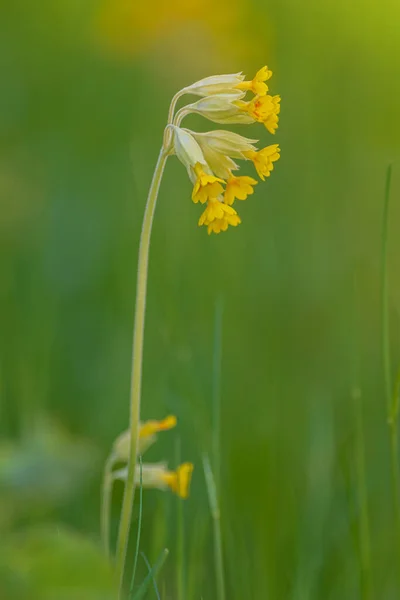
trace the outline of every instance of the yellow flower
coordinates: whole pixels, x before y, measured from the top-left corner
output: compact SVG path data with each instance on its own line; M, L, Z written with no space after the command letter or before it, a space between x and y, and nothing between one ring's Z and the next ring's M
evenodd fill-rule
M235 199L244 200L250 195L254 192L253 188L258 182L254 179L250 177L246 176L240 176L236 177L232 175L227 182L226 189L224 197L224 202L229 205L232 205Z
M143 463L142 466L136 464L135 471L135 483L138 487L142 483L143 488L156 488L164 491L170 489L175 493L182 498L188 498L192 473L194 468L193 464L188 462L182 464L174 471L169 471L165 462L159 463ZM113 479L126 481L127 475L127 467L118 470L113 473Z
M188 498L190 485L192 474L194 467L192 463L189 462L181 464L175 471L167 471L161 475L162 482L166 485L176 494L180 497L184 499Z
M196 203L200 201L203 205L208 199L215 199L224 192L221 183L224 183L224 181L212 175L206 173L200 163L196 163L194 167L194 171L197 177L194 186L192 194L192 200Z
M253 151L249 151L244 153L247 159L252 160L259 176L264 182L265 177L269 177L271 172L275 166L272 164L280 158L280 149L278 144L274 144L266 147L258 152Z
M229 225L237 227L236 226L241 223L240 217L236 214L227 218L221 219L217 219L213 221L208 225L207 230L209 236L212 232L217 234L222 231L226 231Z
M175 427L177 423L177 418L173 415L169 415L164 419L160 421L154 420L149 420L145 422L140 424L139 435L139 439L144 439L152 436L157 433L161 431L165 431L171 429Z
M252 91L255 95L262 96L266 95L268 91L268 86L264 82L271 78L273 72L265 66L259 70L251 81L244 81L237 84L235 88L245 91Z
M262 96L255 96L250 102L238 101L236 103L240 110L249 115L256 121L263 123L270 133L274 134L278 126L278 115L280 111L280 96L278 95L273 96L267 95Z
M161 431L165 431L173 428L176 426L177 420L173 414L160 421L152 420L141 423L139 429L138 454L141 455L156 441L156 434ZM128 430L120 435L116 440L113 447L113 452L117 461L121 461L128 462L130 449L130 431Z
M200 226L204 225L208 227L208 234L215 233L219 233L222 231L226 231L229 225L236 226L241 222L240 218L232 207L216 199L209 199L207 206L200 218L198 224Z

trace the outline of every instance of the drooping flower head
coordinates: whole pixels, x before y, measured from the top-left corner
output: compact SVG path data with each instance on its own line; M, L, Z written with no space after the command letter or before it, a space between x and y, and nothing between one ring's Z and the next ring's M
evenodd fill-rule
M271 145L259 151L256 145L257 141L229 131L219 130L200 133L180 127L182 119L190 113L196 113L216 123L227 124L249 124L257 122L262 123L270 133L274 134L278 126L280 107L280 95L271 96L266 82L272 77L272 71L265 66L258 71L252 80L247 81L241 73L208 77L197 82L183 89L174 100L187 93L197 95L200 99L179 109L173 121L169 126L173 133L173 151L184 165L193 184L192 198L193 202L207 205L198 222L199 226L206 226L209 234L228 230L228 226L237 226L242 221L232 206L236 200L244 200L253 194L257 180L249 176L236 174L240 167L235 160L252 160L258 174L263 181L273 169L273 163L280 158L279 145ZM246 100L245 96L249 91L255 95L252 99Z

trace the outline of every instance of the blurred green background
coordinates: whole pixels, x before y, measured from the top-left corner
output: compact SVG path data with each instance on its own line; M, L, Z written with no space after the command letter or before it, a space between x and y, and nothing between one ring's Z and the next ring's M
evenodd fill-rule
M280 126L273 139L261 125L235 128L239 133L281 145L282 155L270 179L239 207L243 225L211 238L196 224L201 211L190 200L191 188L184 167L170 158L162 185L153 231L146 330L142 416L149 419L175 413L180 423L149 451L149 458L176 464L176 445L180 445L182 459L195 462L191 498L184 503L186 600L216 598L211 521L201 461L202 452L211 452L213 365L216 307L222 307L221 440L221 510L228 599L399 599L400 540L395 516L381 346L381 233L385 178L388 165L393 162L388 251L390 326L393 373L400 363L399 309L400 303L400 202L399 30L400 8L397 0L366 1L173 0L139 4L136 0L42 1L37 4L15 0L0 8L0 350L0 598L114 599L112 578L99 551L99 504L102 464L116 436L127 427L132 329L138 243L146 196L162 138L169 102L178 89L208 75L242 70L251 76L266 63L274 72L270 90L283 96ZM144 492L142 549L152 564L165 546L171 553L158 581L162 598L177 598L177 514L182 507L177 499L160 491ZM115 486L112 532L117 528L122 485ZM192 117L186 124L205 131L216 126ZM147 570L140 558L139 571L143 578Z

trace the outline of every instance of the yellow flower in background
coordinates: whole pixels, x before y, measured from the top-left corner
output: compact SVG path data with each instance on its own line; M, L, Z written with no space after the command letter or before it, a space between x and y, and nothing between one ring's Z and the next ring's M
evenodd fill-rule
M219 61L225 57L233 60L254 54L253 45L248 44L248 33L243 26L249 10L246 0L220 0L216 3L212 0L153 0L151 4L130 0L99 0L96 4L97 8L91 24L91 33L94 44L109 56L120 58L129 58L141 56L156 50L159 58L153 64L155 69L159 68L174 56L179 59L180 68L190 67L197 56L200 48L204 48L202 55L213 61ZM183 45L186 51L181 53ZM254 31L251 40L254 42Z
M224 198L224 202L229 205L233 204L235 199L244 200L250 195L254 193L253 187L258 184L257 180L247 176L231 176L227 182Z
M166 431L175 427L177 423L177 419L173 414L160 421L151 420L140 423L139 431L138 450L138 455L142 455L157 439L157 432ZM128 461L129 457L130 435L129 429L120 435L116 440L113 446L113 451L116 461Z
M193 464L188 462L181 465L174 471L168 470L166 463L143 463L142 468L142 483L144 488L157 488L163 490L170 489L182 498L187 498L193 469ZM177 423L177 418L173 415L169 415L165 419L159 420L150 420L140 423L139 430L138 451L138 455L142 455L157 439L157 433L169 430L175 427ZM113 446L111 455L112 459L112 468L115 464L120 462L127 463L129 460L130 438L129 430L122 433L116 440ZM119 479L125 481L127 474L127 468L125 467L112 472L112 480ZM136 464L135 479L136 486L140 484L140 466Z
M252 91L255 95L262 96L267 94L269 88L264 82L272 77L272 71L267 68L269 67L264 66L257 72L253 80L249 81L242 81L236 85L237 89L244 91Z
M194 467L192 463L187 462L182 464L174 471L166 471L160 474L160 478L163 484L169 487L175 494L184 499L188 498L193 469Z
M280 158L280 150L278 144L274 144L266 147L258 152L252 151L245 152L245 157L252 161L253 161L255 167L260 178L264 181L265 177L269 177L271 172L275 166L272 164Z
M141 468L138 464L135 470L135 483L138 487L142 483L143 488L158 489L164 491L169 489L183 499L188 498L192 474L194 467L192 463L188 462L182 464L173 471L169 470L166 463L144 463ZM114 479L125 481L127 474L127 469L123 468L114 472Z
M194 171L196 175L196 179L192 194L192 199L194 203L199 202L203 204L210 199L215 199L223 193L223 188L221 184L223 180L212 175L207 174L200 163L197 163L194 168Z
M149 420L145 422L140 424L139 435L139 441L151 438L157 433L162 431L166 431L171 429L175 427L177 423L177 418L173 415L169 415L164 419L160 421L154 420Z

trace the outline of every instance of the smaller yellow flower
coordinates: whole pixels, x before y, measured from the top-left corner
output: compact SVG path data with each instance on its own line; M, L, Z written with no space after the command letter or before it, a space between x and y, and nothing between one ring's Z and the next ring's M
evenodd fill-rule
M138 454L142 455L156 440L158 432L165 431L173 428L176 426L177 420L173 414L160 421L151 420L140 423L139 429L138 450ZM128 430L120 435L116 440L113 447L113 452L117 460L120 461L128 462L130 450L130 431Z
M194 467L192 463L187 462L182 464L174 471L166 471L161 477L163 482L176 494L182 499L186 499L189 495L189 491L192 474Z
M270 133L274 134L278 126L278 117L280 110L280 96L278 95L273 96L267 95L262 96L255 96L250 102L238 101L236 103L240 110L248 114L256 121L263 123Z
M174 471L169 471L165 462L160 463L143 463L142 466L136 464L135 473L135 483L137 487L142 483L143 488L152 488L159 489L163 491L170 489L179 496L184 499L188 497L192 474L194 468L193 464L188 462L182 464ZM113 478L117 480L126 481L128 469L125 467L113 472Z
M272 71L267 68L269 67L265 66L259 70L251 81L244 81L237 84L236 88L243 91L252 91L255 95L259 96L263 96L267 94L268 90L268 86L264 82L270 79L272 75Z
M225 181L218 178L213 175L207 174L200 163L196 163L194 167L194 171L197 177L194 186L192 194L192 199L194 203L206 203L210 199L215 199L224 192L221 184Z
M217 233L227 230L229 225L236 226L241 223L240 218L232 207L216 199L209 200L206 208L199 220L198 225L200 226L204 225L207 226L209 236L212 232Z
M257 185L257 180L247 176L240 176L236 177L232 175L227 181L226 189L224 197L224 202L231 206L234 202L235 198L240 200L244 200L250 195L254 193L253 186Z
M139 439L143 439L151 436L161 431L165 431L171 429L175 427L177 423L177 418L173 415L169 415L164 419L160 421L154 420L150 420L140 424L139 435Z
M278 144L273 144L257 152L253 151L249 151L244 153L245 157L253 162L259 176L264 182L265 177L269 177L271 172L275 166L272 164L280 158L280 149Z

